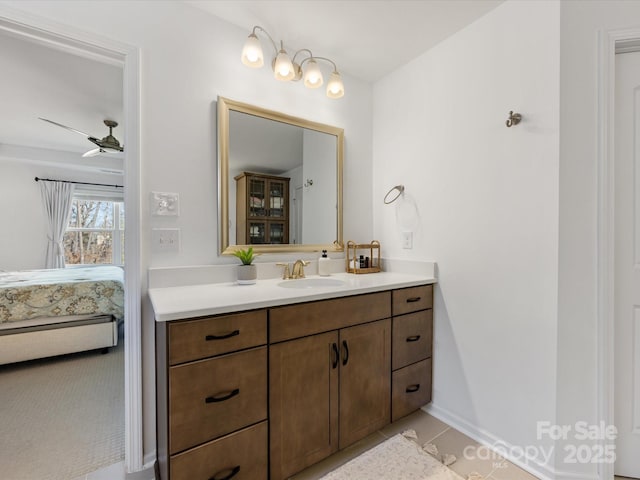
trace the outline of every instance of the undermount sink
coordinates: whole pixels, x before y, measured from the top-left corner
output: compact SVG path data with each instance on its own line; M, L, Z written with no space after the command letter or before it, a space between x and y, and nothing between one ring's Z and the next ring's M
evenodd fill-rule
M296 279L283 281L278 284L278 286L285 288L306 289L310 288L331 287L336 287L340 286L345 285L344 281L338 279L326 278L303 278L301 279Z

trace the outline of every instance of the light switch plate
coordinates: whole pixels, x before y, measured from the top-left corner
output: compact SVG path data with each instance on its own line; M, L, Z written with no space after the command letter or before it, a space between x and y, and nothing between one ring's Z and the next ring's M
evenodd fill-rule
M179 193L159 192L152 192L152 209L153 215L162 216L179 216Z
M152 241L152 253L179 253L180 247L180 228L158 228L156 229L152 229L152 233L151 237Z

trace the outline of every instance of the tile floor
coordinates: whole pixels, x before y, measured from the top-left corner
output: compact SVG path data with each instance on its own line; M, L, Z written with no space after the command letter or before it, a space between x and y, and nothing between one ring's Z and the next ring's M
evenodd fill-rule
M485 480L537 480L538 478L508 461L498 457L490 460L467 460L463 453L466 447L479 447L479 443L423 411L420 410L390 425L349 447L314 465L294 476L290 480L315 480L319 478L367 450L396 434L408 429L414 429L418 437L417 442L421 445L428 442L436 445L441 454L454 454L458 460L449 467L466 480L471 473L477 473L483 475ZM614 480L636 480L616 476Z
M347 448L295 475L291 480L316 480L341 465L394 435L409 429L415 430L418 437L417 443L422 444L428 442L436 444L441 454L454 454L458 460L449 467L465 479L472 473L477 473L483 475L485 480L538 480L536 477L508 461L498 458L487 460L467 460L463 453L466 447L474 447L481 446L477 442L423 411L420 410L390 425ZM124 462L121 462L74 480L125 480ZM626 477L615 476L615 480L627 480Z
M513 464L501 458L482 460L468 460L463 453L466 447L479 447L480 444L432 416L420 410L390 425L349 447L314 465L294 476L291 480L315 480L367 450L396 434L408 429L414 429L418 437L417 443L422 444L429 442L435 444L441 454L453 454L458 460L449 467L465 479L472 473L477 473L483 475L485 480L537 480L537 478Z

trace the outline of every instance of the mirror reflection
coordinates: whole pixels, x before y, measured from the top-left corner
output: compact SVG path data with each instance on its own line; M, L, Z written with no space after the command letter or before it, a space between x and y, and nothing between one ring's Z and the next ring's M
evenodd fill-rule
M342 225L341 190L343 133L340 129L303 120L220 98L218 102L219 122L219 171L221 180L221 219L226 214L226 221L221 220L222 253L231 253L235 247L251 245L258 251L290 251L326 249L341 250L342 240Z

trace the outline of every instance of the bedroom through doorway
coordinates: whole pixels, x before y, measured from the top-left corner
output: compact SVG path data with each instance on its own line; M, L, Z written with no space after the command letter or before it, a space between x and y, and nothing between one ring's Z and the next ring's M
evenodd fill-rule
M62 480L85 478L88 473L116 464L123 464L125 458L124 233L124 154L101 147L80 132L100 141L111 135L122 142L124 137L123 62L77 49L78 55L41 41L0 29L0 55L3 59L3 74L0 79L0 129L3 133L0 154L0 219L12 234L0 237L0 399L1 405L0 463L5 478ZM55 254L65 257L65 267L48 265L47 250L51 237L42 183L36 177L58 184L73 184L67 222ZM105 120L118 122L110 130ZM97 155L82 155L97 148Z

